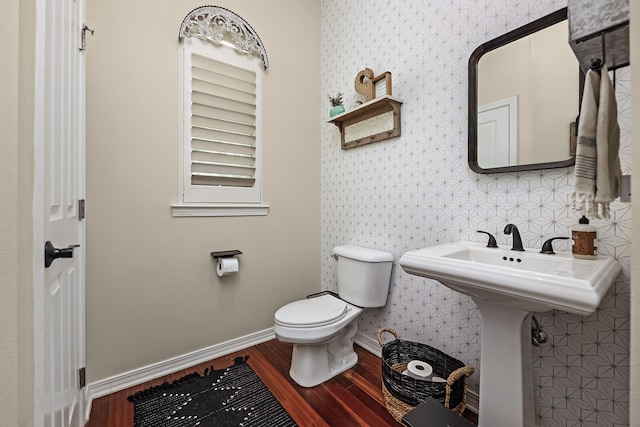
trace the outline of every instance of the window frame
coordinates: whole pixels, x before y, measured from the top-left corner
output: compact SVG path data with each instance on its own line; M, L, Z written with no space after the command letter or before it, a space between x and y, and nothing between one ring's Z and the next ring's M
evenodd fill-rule
M270 206L262 204L263 152L264 145L263 130L263 90L264 70L262 61L259 57L238 51L229 43L224 41L215 44L192 37L181 39L180 50L180 130L179 173L179 187L178 204L172 207L173 216L213 216L266 215ZM255 158L255 181L253 187L195 185L191 183L191 70L191 57L193 53L255 72L256 79Z

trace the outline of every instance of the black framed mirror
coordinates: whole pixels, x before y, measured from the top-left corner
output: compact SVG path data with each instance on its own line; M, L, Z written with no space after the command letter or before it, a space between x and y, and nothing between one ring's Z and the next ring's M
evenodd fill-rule
M579 111L580 87L583 80L578 62L568 42L567 9L563 8L481 45L471 55L469 61L468 163L471 169L478 173L491 173L545 169L571 166L575 163L576 121Z

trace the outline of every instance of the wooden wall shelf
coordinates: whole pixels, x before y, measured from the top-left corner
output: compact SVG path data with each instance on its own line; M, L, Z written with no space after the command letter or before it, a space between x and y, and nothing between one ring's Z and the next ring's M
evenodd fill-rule
M344 150L399 136L401 135L401 106L403 101L390 95L386 95L367 102L350 111L335 116L328 121L328 123L333 123L339 128L341 135L341 148ZM345 128L363 121L381 115L390 111L393 112L393 128L389 130L350 141L345 141Z

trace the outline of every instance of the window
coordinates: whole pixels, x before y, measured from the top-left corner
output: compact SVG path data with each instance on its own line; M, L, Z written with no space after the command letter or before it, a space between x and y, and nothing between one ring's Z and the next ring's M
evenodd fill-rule
M198 14L198 8L185 18L181 32L181 46L181 138L180 187L179 204L173 208L174 216L213 215L265 215L268 207L261 204L262 153L263 145L261 128L262 104L262 76L266 67L264 50L255 50L261 55L254 55L236 46L247 46L246 42L238 43L236 32L232 44L223 39L211 40L211 31L202 36L203 16L211 20L207 25L220 25L221 21L212 16L212 9L228 21L241 19L225 9L213 7L203 7L207 10ZM188 23L195 21L198 25L191 28ZM244 29L249 30L248 24Z

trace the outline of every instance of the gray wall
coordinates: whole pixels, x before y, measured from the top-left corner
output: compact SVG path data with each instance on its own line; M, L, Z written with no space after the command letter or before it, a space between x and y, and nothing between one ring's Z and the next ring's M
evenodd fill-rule
M278 0L269 2L223 1L216 5L228 8L247 21L259 35L266 48L271 67L265 72L263 201L272 207L267 217L203 218L172 218L170 206L178 200L178 126L179 120L178 31L185 16L203 3L194 1L116 1L87 3L87 21L96 34L87 39L87 376L91 382L272 327L274 311L285 303L320 290L320 238L319 95L319 4L315 1ZM241 249L239 274L218 279L210 251ZM295 16L284 31L283 16Z
M16 367L18 362L18 255L16 249L18 241L18 116L17 106L19 98L18 94L19 70L18 66L19 50L18 40L15 36L19 28L19 5L17 1L3 3L4 18L0 27L0 92L3 96L0 100L0 202L0 240L2 244L0 248L0 298L2 304L0 311L0 334L2 345L0 349L0 383L6 385L5 397L0 404L0 409L6 422L13 425L17 424L18 416L18 380Z

